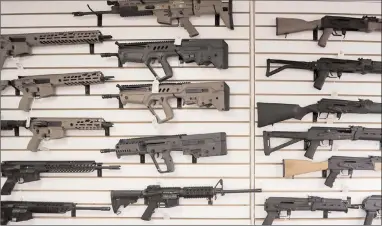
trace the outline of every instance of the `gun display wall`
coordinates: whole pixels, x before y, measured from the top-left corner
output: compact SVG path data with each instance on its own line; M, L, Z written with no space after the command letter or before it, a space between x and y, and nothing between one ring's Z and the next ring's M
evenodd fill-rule
M381 201L381 16L381 2L368 1L333 2L329 1L176 0L70 1L1 1L1 37L0 41L1 93L1 225L148 225L315 225L320 224L343 225L380 225Z

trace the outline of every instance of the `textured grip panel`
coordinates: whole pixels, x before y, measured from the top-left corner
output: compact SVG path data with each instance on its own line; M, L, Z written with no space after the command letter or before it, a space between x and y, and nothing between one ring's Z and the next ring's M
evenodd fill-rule
M212 197L214 194L213 190L214 191L213 187L208 186L204 187L184 187L183 190L183 197L187 199L196 198L203 198Z

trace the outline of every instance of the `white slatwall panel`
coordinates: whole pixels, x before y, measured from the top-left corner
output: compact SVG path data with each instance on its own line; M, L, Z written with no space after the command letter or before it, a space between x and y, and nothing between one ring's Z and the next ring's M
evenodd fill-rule
M175 59L169 60L174 69L173 80L198 82L225 80L231 89L231 111L219 112L214 109L199 109L193 106L186 106L182 109L175 109L175 119L156 128L151 124L152 116L144 106L128 105L123 109L117 109L117 101L101 99L103 93L117 93L116 84L150 83L154 77L143 65L129 63L118 69L116 59L89 55L87 45L33 48L33 56L20 58L24 71L17 70L15 60L7 60L1 73L1 79L12 79L19 75L36 75L101 70L106 76L116 76L109 84L91 86L91 96L85 96L83 87L58 88L56 97L35 100L30 116L83 117L102 117L115 123L110 137L104 137L102 131L70 131L67 138L42 143L49 151L34 153L25 150L32 133L21 128L20 137L14 137L11 131L1 131L1 160L87 160L122 165L121 171L104 171L104 178L98 178L93 174L48 174L40 181L16 186L12 196L2 196L2 200L71 201L89 205L110 205L109 191L113 189L141 189L150 184L159 184L163 186L183 186L214 185L219 178L224 178L226 189L263 188L264 192L253 196L246 194L219 197L213 206L208 206L205 200L181 200L181 207L157 210L151 222L144 222L139 219L145 208L142 201L123 210L121 215L106 212L78 211L78 218L71 218L67 215L37 214L36 218L30 221L10 224L19 225L82 224L147 225L205 224L236 225L261 224L266 214L262 208L266 197L275 196L304 197L314 195L331 198L351 196L354 203L359 203L367 196L381 192L381 181L379 172L355 172L353 178L339 177L332 189L325 186L319 172L304 175L291 179L282 178L282 158L303 159L302 144L298 143L268 156L263 155L262 130L304 131L312 126L310 114L301 121L293 120L276 124L272 127L256 128L255 101L308 104L330 97L356 100L360 97L381 101L381 75L371 75L344 74L341 80L329 78L321 92L313 88L312 73L307 71L287 70L269 78L265 77L266 58L310 61L323 57L336 57L341 50L346 58L355 59L362 57L381 60L381 34L349 32L344 40L339 37L331 37L326 48L320 48L312 40L312 32L304 32L283 37L275 35L275 17L279 16L314 20L328 14L351 16L361 16L365 14L376 16L381 15L381 3L377 1L266 1L234 0L234 14L235 30L231 31L222 26L214 27L214 18L207 16L190 19L201 35L197 38L225 38L229 46L230 67L227 71L213 68L200 68L193 64L181 64ZM104 34L113 36L113 40L96 45L95 53L118 51L114 41L129 41L157 39L188 38L187 34L182 28L157 25L155 17L142 17L138 19L122 18L116 15L105 15L102 28L96 27L96 17L72 17L70 13L76 11L87 11L86 3L96 10L109 10L105 1L14 1L1 1L1 34L99 29ZM178 153L173 154L176 170L173 174L159 175L149 157L146 164L139 164L139 158L135 156L118 159L112 154L100 154L98 149L113 147L119 139L144 135L221 132L227 132L229 154L225 156L200 159L196 165L191 163L191 158ZM353 210L348 213L331 213L329 219L322 219L322 212L293 212L290 220L275 220L274 225L307 225L312 224L359 225L363 223L364 211ZM358 156L381 155L377 142L337 142L338 150L330 152L327 147L320 147L315 156L315 161L323 161L333 155ZM24 119L29 115L17 110L20 97L14 96L14 90L8 88L1 93L1 119ZM339 121L334 120L334 126L358 125L376 128L381 128L380 115L345 115ZM332 126L320 120L318 126ZM276 144L285 141L281 139L272 142ZM374 224L380 224L381 220L374 220ZM160 71L159 65L155 65L156 70Z
M158 25L155 17L121 18L117 15L104 15L104 27L100 28L96 27L96 16L74 17L69 13L76 11L88 11L87 4L96 10L109 10L106 1L1 1L1 34L100 29L104 35L113 35L113 40L95 46L95 55L88 55L88 45L43 47L33 49L33 56L19 58L25 70L18 72L15 60L7 60L1 73L1 79L12 79L21 73L25 75L50 74L100 70L107 76L116 76L112 82L101 85L91 86L91 96L85 96L83 87L71 87L59 88L55 97L35 100L31 114L17 110L20 97L15 96L12 87L3 91L1 99L1 119L24 119L29 116L82 117L102 117L115 123L110 136L105 138L102 131L70 131L67 138L45 142L42 145L50 150L33 153L25 150L27 143L31 137L30 131L24 129L20 131L20 137L14 137L12 133L1 131L1 160L93 160L110 164L119 164L123 167L118 171L103 171L104 178L97 178L95 174L45 174L42 180L22 185L16 185L14 193L10 196L2 196L3 200L70 201L90 205L110 205L110 189L142 189L151 184L159 184L163 186L213 186L222 177L227 189L251 188L251 172L250 131L251 100L250 93L250 25L252 17L250 13L250 1L235 1L234 8L235 31L222 27L214 27L214 16L207 16L190 19L200 33L199 38L225 38L229 46L229 69L200 68L194 64L180 64L176 58L169 60L174 69L174 76L172 80L200 82L225 80L230 87L231 93L231 110L227 112L219 112L215 109L200 109L194 106L186 106L182 109L174 109L175 119L156 128L151 124L152 116L145 106L127 105L123 110L118 108L117 101L101 99L102 94L117 93L116 84L151 83L154 77L147 68L140 64L127 64L122 68L117 68L117 60L112 58L101 58L98 54L104 52L117 52L116 42L159 39L188 38L187 32L181 28ZM142 201L125 209L119 216L112 212L78 211L78 218L70 218L69 214L36 214L37 218L30 221L10 224L66 224L122 224L126 225L223 224L250 224L252 218L250 210L254 206L249 194L220 196L213 206L208 206L206 199L181 200L181 207L157 210L151 222L145 222L139 219L145 208ZM139 164L139 157L133 156L119 159L113 154L101 154L98 149L113 148L119 139L147 135L188 133L187 134L218 132L227 132L229 154L225 156L200 159L197 164L192 164L190 156L185 156L180 153L172 153L175 164L176 172L169 174L159 174L148 155L146 164ZM160 71L160 67L156 63L155 68Z
M255 1L255 102L269 102L298 104L305 106L314 103L322 98L333 98L355 100L359 98L365 98L380 102L381 98L381 75L373 74L362 76L355 74L344 74L341 79L328 79L321 91L313 89L313 74L309 71L288 69L270 77L265 77L266 67L266 58L278 59L308 61L316 60L321 57L337 57L341 51L345 54L345 58L356 59L362 57L381 61L381 33L367 33L348 32L345 39L331 36L326 48L322 48L312 41L312 32L304 32L282 36L275 36L275 17L299 18L307 20L316 20L325 15L339 15L360 17L364 15L381 16L381 1ZM264 156L262 131L305 131L313 125L320 126L340 126L358 125L368 127L381 128L381 115L349 115L344 114L341 120L334 120L332 124L327 124L325 120L319 120L319 124L312 124L312 116L308 115L301 120L290 120L270 126L255 129L255 186L263 188L264 192L255 195L255 224L261 224L266 216L263 205L267 197L306 197L310 195L344 199L348 196L352 197L352 203L361 203L364 198L372 194L381 194L381 172L354 172L352 180L345 176L339 176L332 188L326 187L320 172L297 176L293 179L283 178L282 159L300 159L305 160L302 143L295 144L273 153L269 156ZM352 210L347 213L329 212L329 219L322 219L322 212L292 212L291 219L274 220L274 225L362 225L365 214L362 210ZM333 155L353 156L364 157L371 155L380 156L379 142L343 141L336 143L338 151L330 151L328 147L319 147L313 161L325 161ZM272 147L287 141L289 139L272 139ZM380 225L381 220L374 220L373 224Z

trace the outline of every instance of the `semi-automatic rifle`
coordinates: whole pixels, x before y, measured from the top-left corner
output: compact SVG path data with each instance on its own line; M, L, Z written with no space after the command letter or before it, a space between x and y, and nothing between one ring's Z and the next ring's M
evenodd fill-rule
M145 64L158 81L163 81L173 77L173 72L171 66L168 61L168 58L173 57L177 57L181 63L190 63L194 62L200 66L202 65L207 66L211 64L216 68L221 69L227 69L229 65L228 62L228 44L222 39L183 39L180 44L176 44L174 40L168 41L139 42L133 43L121 43L115 42L118 47L118 53L101 53L101 57L117 57L118 61L118 66L122 67L126 62L141 63ZM164 76L160 77L153 69L152 65L155 61L159 62L164 71Z
M46 213L53 214L71 212L71 217L76 217L76 210L85 210L106 211L110 211L110 207L78 207L76 203L68 202L45 202L23 201L1 201L1 225L6 225L9 221L16 222L27 221L33 219L33 213Z
M288 217L290 217L292 211L323 211L323 218L328 218L328 212L343 212L347 213L349 209L359 209L359 205L351 205L351 198L347 196L347 200L327 198L324 198L315 196L311 196L307 198L281 197L270 197L266 200L264 206L264 210L268 213L262 225L272 225L274 219L281 219L281 211L286 212Z
M362 114L381 114L382 110L382 106L381 103L376 103L370 100L366 99L360 99L357 101L344 100L336 99L327 99L323 98L315 104L312 104L305 107L301 107L300 105L294 104L271 103L257 102L258 122L257 126L262 127L290 119L294 119L301 120L304 116L308 114L313 113L313 122L317 122L318 116L322 113L326 113L328 117L330 113L331 114L336 114L337 118L340 119L343 113Z
M112 127L114 123L107 122L102 118L40 118L34 117L30 119L29 125L27 128L27 121L1 120L1 129L8 130L15 129L15 134L17 137L16 129L18 133L18 129L14 127L24 127L30 130L33 134L31 139L28 144L27 149L33 151L38 151L40 143L44 139L58 139L66 137L66 130L105 130L105 136L109 136L110 132L110 127Z
M326 161L322 162L313 162L305 160L301 160L283 159L283 177L294 177L295 175L299 175L313 172L322 171L322 177L326 178L325 185L329 187L333 187L333 183L339 174L344 171L348 171L348 176L352 177L354 170L373 170L381 171L381 157L378 156L360 157L333 156ZM327 175L327 171L329 171L329 175Z
M111 39L113 37L109 35L102 35L101 31L95 30L90 31L80 31L58 32L35 33L17 34L6 34L0 36L0 70L2 69L5 61L9 56L15 57L19 57L33 54L32 53L32 47L39 46L61 45L88 44L90 45L90 53L94 55L94 43L101 43L105 40Z
M273 131L263 131L263 137L264 151L265 155L269 155L273 152L298 142L303 141L304 143L305 157L312 159L318 147L325 141L329 141L329 145L332 146L334 140L350 140L352 141L357 140L376 141L380 141L380 149L382 149L382 130L379 128L367 128L359 126L350 126L349 128L335 127L312 127L306 132ZM271 147L270 138L287 138L291 139L291 140L275 147Z
M361 207L366 213L365 222L364 220L364 225L372 225L373 219L381 216L381 211L382 207L381 202L382 196L380 195L373 195L364 199L361 205Z
M185 155L192 155L192 163L196 163L198 158L202 157L221 156L227 154L226 133L222 132L220 133L213 133L189 135L184 134L178 135L146 137L142 138L122 139L116 144L115 149L102 149L101 153L115 152L118 158L125 155L127 156L136 155L140 155L140 163L145 163L145 155L150 155L159 173L167 173L175 171L173 160L171 154L172 151L181 151ZM166 170L162 170L156 160L160 155L166 166Z
M338 16L325 16L322 18L317 20L311 21L306 21L301 19L291 18L276 18L276 35L287 35L291 33L294 33L313 30L313 40L318 42L318 46L325 47L330 36L330 35L337 36L345 36L348 31L356 31L369 33L375 31L381 31L382 25L382 20L376 17L363 16L362 18L357 18ZM323 33L319 40L318 39L318 30L323 30ZM342 34L338 34L339 30Z
M73 12L73 16L96 15L97 17L97 26L102 26L103 14L118 14L122 17L148 16L153 15L157 17L157 21L159 24L172 25L174 20L177 20L179 25L185 28L191 37L199 35L198 31L190 21L190 17L194 16L211 15L215 15L215 26L220 26L220 20L221 18L227 28L233 30L234 26L232 12L232 0L153 0L130 0L126 1L107 1L107 5L111 6L111 11L95 11L88 6L90 12Z
M81 85L85 87L85 94L88 95L90 94L90 85L97 84L102 84L111 79L115 76L104 76L102 72L98 71L93 72L80 72L76 73L56 74L47 75L25 76L20 76L16 79L9 82L15 88L17 97L22 92L22 97L20 101L18 109L28 112L31 108L32 103L35 98L44 98L54 96L56 92L56 87L61 86L79 86Z
M178 206L180 198L193 199L207 198L209 206L213 204L212 198L217 198L217 194L221 194L223 197L225 194L240 193L246 193L261 192L261 189L253 189L231 190L223 190L223 181L221 178L214 187L210 186L190 187L162 187L158 185L150 185L144 190L111 190L111 196L112 208L115 213L120 213L119 209L122 205L125 207L138 201L138 199L144 199L144 203L147 207L141 218L142 220L149 221L157 208L170 208Z
M152 93L152 84L124 85L117 85L120 91L120 93L116 95L110 94L101 96L105 99L112 98L117 98L119 102L119 108L121 108L128 103L135 104L141 104L147 107L149 110L155 117L158 123L163 123L171 120L174 116L172 108L169 103L169 99L177 99L177 108L181 108L184 105L191 105L195 104L199 107L204 107L208 108L214 106L219 111L227 111L230 109L229 98L230 90L228 85L224 82L205 82L201 83L163 83L159 85L158 92ZM162 119L157 115L153 108L153 107L158 102L163 108L166 117Z
M299 61L282 60L276 59L267 59L267 63L266 76L269 77L283 70L288 69L301 69L313 71L314 88L321 90L327 78L341 78L342 73L356 73L365 74L372 73L381 75L382 70L381 61L374 61L370 59L366 59L360 58L357 60L351 60L331 58L321 58L316 61L309 62ZM279 67L271 71L271 63L276 64L284 64L284 66ZM334 72L337 75L333 75Z
M103 166L103 163L98 163L94 161L5 161L1 163L1 169L2 177L6 177L7 179L3 186L1 190L1 195L10 195L14 187L17 183L21 184L41 180L41 173L88 173L92 172L96 170L98 177L102 177L102 170L107 169L111 170L115 170L120 169L120 165L107 166Z

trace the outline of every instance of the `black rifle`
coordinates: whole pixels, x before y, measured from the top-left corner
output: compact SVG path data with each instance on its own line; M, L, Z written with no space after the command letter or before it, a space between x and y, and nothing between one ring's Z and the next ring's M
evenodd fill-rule
M364 223L364 225L372 225L373 219L379 215L380 217L382 207L381 202L382 196L380 195L373 195L364 199L361 206L364 211L365 209L366 213L366 217Z
M370 100L366 99L359 99L358 101L354 101L335 99L327 99L323 98L315 104L309 105L305 107L301 107L300 105L294 104L271 103L257 102L258 122L258 127L262 127L286 120L291 119L296 119L300 120L306 115L313 112L313 122L317 122L318 117L321 113L332 114L336 114L337 118L340 119L343 113L364 114L380 114L382 111L382 107L381 103L376 103Z
M0 122L1 126L1 130L14 130L14 132L15 136L19 136L19 128L22 127L26 128L26 120L1 120Z
M267 67L266 76L269 77L283 70L288 69L300 69L309 70L313 71L313 75L314 87L319 90L321 90L325 82L326 78L341 78L342 73L356 73L365 74L370 73L381 74L382 68L381 61L373 61L370 59L366 59L360 58L357 60L350 60L330 58L321 58L316 61L309 62L299 61L282 60L274 59L267 59ZM271 63L278 64L284 64L284 65L274 70L270 71ZM334 72L338 75L333 75Z
M88 173L92 172L96 170L98 177L102 177L102 170L107 169L113 170L120 169L120 165L109 166L105 166L104 167L102 163L98 163L94 161L5 161L1 163L1 169L2 177L6 177L7 179L3 186L1 190L1 195L10 195L16 183L25 183L30 182L37 181L41 179L41 173Z
M281 197L271 197L265 200L264 209L267 213L267 215L262 225L272 225L274 219L280 219L280 215L281 211L286 211L288 217L290 216L292 211L323 211L323 218L328 218L328 212L343 212L347 213L349 208L354 209L359 209L359 205L351 205L351 198L347 196L347 200L338 199L324 198L315 196L311 196L307 198Z
M135 43L121 43L115 42L118 47L118 53L101 53L101 57L110 57L115 56L118 60L118 66L120 67L127 62L141 63L145 64L159 82L166 80L173 76L173 72L168 60L169 57L178 57L181 63L190 63L194 62L198 65L202 65L207 66L211 64L216 68L221 69L227 69L229 65L228 62L228 44L222 39L183 39L180 45L177 45L174 40L170 41L139 42ZM159 62L164 70L165 76L159 77L152 67L151 64L156 60Z
M380 141L380 149L382 149L382 130L379 128L367 128L359 126L350 126L349 128L333 127L312 127L306 132L299 132L277 131L263 131L263 137L264 151L265 155L269 155L273 152L298 142L303 141L304 143L305 157L312 159L317 149L322 143L324 141L328 140L330 145L332 146L334 140L361 140L376 141ZM270 143L270 138L290 138L291 140L285 143L278 146L272 148Z
M347 31L356 31L369 33L375 31L381 31L381 27L382 23L380 18L374 17L364 16L361 18L357 18L338 16L325 16L320 19L312 21L306 21L301 19L289 18L276 18L276 35L285 35L298 32L313 30L313 40L316 41L318 40L318 30L323 30L323 33L318 42L318 46L325 47L330 36L330 35L337 36L345 36ZM338 34L339 30L342 34Z
M338 175L343 171L347 170L350 177L351 178L354 170L370 170L381 171L381 157L378 156L360 157L334 156L331 156L328 161L320 162L314 162L303 160L283 159L283 177L294 177L295 175L299 175L312 172L322 171L323 178L326 178L325 185L329 187L333 187L333 184ZM329 169L329 176L326 174Z
M144 198L144 205L147 205L147 208L140 219L147 221L151 220L151 217L157 208L169 208L179 206L179 199L182 198L188 199L195 198L193 199L207 198L209 206L213 204L212 198L219 194L223 196L226 194L239 193L244 193L261 192L261 189L253 189L231 190L223 190L223 181L221 178L214 187L210 186L194 187L161 187L158 185L152 185L148 186L145 190L115 190L111 191L111 196L112 208L115 213L119 213L118 209L122 206L126 207L128 205L136 203L139 199ZM218 188L219 184L221 186Z
M110 207L77 207L77 204L70 202L41 202L19 201L1 201L1 225L6 225L10 221L19 222L23 221L27 221L33 219L33 213L65 213L70 211L72 217L76 217L76 210L89 210L106 211L110 211Z

